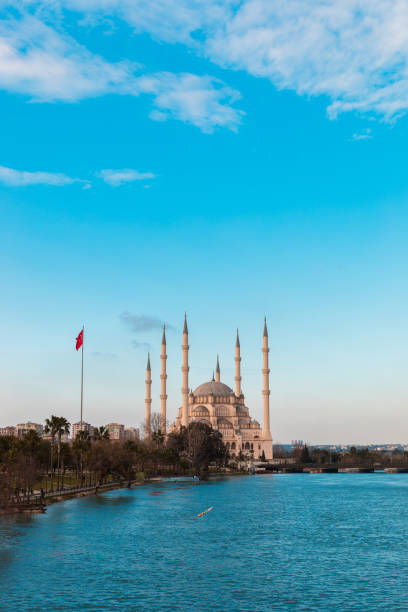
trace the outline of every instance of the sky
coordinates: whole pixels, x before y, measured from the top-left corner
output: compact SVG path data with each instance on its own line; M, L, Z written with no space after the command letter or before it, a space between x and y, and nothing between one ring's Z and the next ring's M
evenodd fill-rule
M181 332L186 311L190 334L190 388L210 379L219 353L222 381L233 387L235 333L239 326L242 360L242 386L251 415L262 423L262 320L267 317L270 347L271 429L276 443L302 439L312 444L408 442L407 333L408 195L407 166L408 106L408 0L118 0L4 1L0 5L0 263L1 285L0 426L64 414L71 423L79 420L81 356L74 349L75 337L85 325L84 418L94 425L118 422L137 427L144 421L145 369L148 350L151 354L153 411L159 411L161 326L167 324L168 418L171 423L181 402Z

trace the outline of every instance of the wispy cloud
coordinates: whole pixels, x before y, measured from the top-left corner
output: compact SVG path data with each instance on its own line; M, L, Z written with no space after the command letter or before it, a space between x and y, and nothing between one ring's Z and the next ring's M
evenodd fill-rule
M208 134L218 128L237 129L243 113L232 106L239 97L239 93L228 87L219 80L206 75L202 76L186 73L159 72L155 73L142 72L139 64L130 61L110 62L88 50L68 34L59 30L56 23L52 26L43 22L36 16L25 13L18 16L14 12L0 22L0 89L25 95L35 102L52 102L57 101L74 102L82 99L110 94L138 96L143 94L152 97L153 110L150 116L153 120L165 120L172 118L194 125ZM60 21L51 13L51 9L57 7L58 2L48 3L34 1L26 3L39 7L47 13L47 22ZM14 2L8 2L9 7Z
M0 166L0 182L8 186L19 186L40 185L61 186L70 185L74 183L82 183L82 189L90 189L92 185L88 180L73 178L63 173L55 173L40 171L26 171L14 169L4 166ZM116 170L106 169L97 173L96 176L103 179L104 182L112 186L119 186L125 183L136 181L144 181L153 179L155 175L149 171L144 173L129 169Z
M172 330L176 329L171 325L167 323L155 316L132 314L128 311L123 311L120 316L120 320L129 328L131 332L137 333L160 329L165 325L167 330Z
M278 0L140 0L54 0L54 4L81 12L89 19L105 19L107 15L127 22L136 33L147 32L157 40L173 43L182 43L224 68L243 70L256 77L269 79L278 89L289 89L306 96L324 96L328 98L328 113L332 118L343 112L373 113L387 120L392 120L408 111L408 5L406 0ZM151 114L156 121L165 118L167 113L159 108ZM236 127L238 118L235 114L231 125Z
M173 118L192 124L209 133L218 128L237 129L244 114L234 106L240 94L212 76L178 73L150 73L131 61L111 62L91 52L61 29L63 10L73 10L80 14L82 22L87 24L124 21L137 33L146 32L159 41L184 44L194 52L225 68L244 71L255 77L268 79L279 89L289 89L306 96L325 96L328 100L328 113L331 119L344 112L374 113L388 121L408 112L408 4L406 0L201 0L62 0L27 0L23 3L10 0L5 5L41 9L31 14L14 12L0 22L0 88L24 94L37 101L73 101L112 93L122 95L149 95L152 100L151 120L162 121Z
M0 182L9 186L17 186L40 185L62 186L71 184L77 182L84 182L79 179L72 178L62 173L52 173L39 171L35 172L22 171L10 168L4 166L0 166Z
M370 139L372 138L372 130L369 128L367 128L358 133L354 133L351 138L352 141L358 141Z
M172 117L186 123L190 123L198 127L205 133L211 133L217 128L227 128L236 132L244 115L243 111L235 109L232 105L241 97L239 92L227 86L223 82L208 75L202 76L187 73L175 74L165 72L138 79L137 86L146 93L153 95L154 110L149 115L151 119L158 121L164 121Z
M119 186L126 183L137 181L143 181L155 178L154 174L150 172L140 172L136 170L130 169L112 170L114 169L104 169L97 173L97 176L103 180L106 183L112 186Z
M65 101L72 102L88 97L94 97L109 92L126 81L137 66L126 62L113 64L90 52L67 34L61 33L32 15L25 14L17 19L14 14L8 18L0 20L0 87L6 90L27 95L33 100L39 102Z

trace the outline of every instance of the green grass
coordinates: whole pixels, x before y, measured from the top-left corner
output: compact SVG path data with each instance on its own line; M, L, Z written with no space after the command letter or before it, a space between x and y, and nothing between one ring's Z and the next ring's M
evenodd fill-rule
M34 489L40 491L41 487L45 492L49 492L51 488L51 483L52 481L54 491L57 489L58 479L56 474L51 478L44 476L35 484ZM64 477L64 488L77 487L81 487L81 481L79 477L77 478L75 474L71 473L66 473ZM89 474L84 474L86 480L83 482L83 486L88 486L89 482ZM112 475L107 477L107 482L113 481ZM62 488L62 475L60 475L60 488ZM92 474L92 482L95 480Z

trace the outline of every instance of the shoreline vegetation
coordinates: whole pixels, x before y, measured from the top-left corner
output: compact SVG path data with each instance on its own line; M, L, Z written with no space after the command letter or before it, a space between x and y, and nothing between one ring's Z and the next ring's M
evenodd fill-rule
M95 428L92 437L85 431L80 431L74 440L65 443L64 438L69 432L70 425L64 417L51 416L46 422L47 439L42 438L32 429L21 438L6 436L0 437L0 515L7 513L43 511L49 503L118 488L135 486L172 477L198 476L202 479L219 476L255 473L357 473L384 470L388 472L408 472L408 453L395 450L390 453L352 447L345 452L334 452L305 445L293 447L289 453L278 445L274 445L274 460L268 463L264 460L254 462L253 455L240 451L238 457L231 459L220 433L203 423L195 422L165 437L161 433L159 427L153 429L144 440L119 442L109 440L109 436L104 427Z
M0 437L0 512L24 511L44 507L47 499L73 494L74 490L81 494L86 491L106 489L116 483L131 483L156 477L197 475L201 478L206 478L210 466L219 470L228 463L229 457L220 433L203 423L193 423L179 431L163 436L158 428L152 428L145 440L119 442L110 440L108 433L104 427L95 428L92 437L85 431L79 431L75 439L64 443L64 437L69 433L70 425L64 417L53 416L46 420L45 431L48 437L43 439L32 429L21 438L6 436Z

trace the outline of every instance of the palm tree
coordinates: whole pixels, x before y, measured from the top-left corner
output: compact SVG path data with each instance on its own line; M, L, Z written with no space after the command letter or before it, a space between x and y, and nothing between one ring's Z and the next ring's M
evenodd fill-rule
M30 429L24 435L22 440L22 444L24 449L32 460L34 456L35 452L38 448L41 442L41 439L36 430Z
M68 436L70 429L70 424L65 417L59 417L52 415L50 419L46 419L44 429L45 433L51 434L51 474L53 474L53 457L54 453L55 437L57 437L57 467L58 471L57 480L57 490L59 489L60 479L60 467L61 443L62 435L67 434ZM53 478L51 481L51 491L53 491Z
M81 487L83 483L83 456L90 448L90 439L88 431L84 430L80 430L77 434L73 443L73 449L75 453L79 456L80 463L80 467Z
M104 440L108 440L110 439L109 435L109 431L103 426L99 426L101 427L95 427L93 431L93 440L96 441Z
M51 474L51 485L50 490L53 491L53 481L54 459L54 450L56 430L56 423L55 419L58 419L53 414L49 420L48 417L45 421L44 432L46 434L50 434L51 436L50 464Z
M58 490L60 483L60 476L61 454L61 441L62 435L69 435L70 431L70 424L65 417L57 417L58 421L57 422L57 435L58 445L57 449L58 455ZM63 487L63 481L62 483L62 489Z

